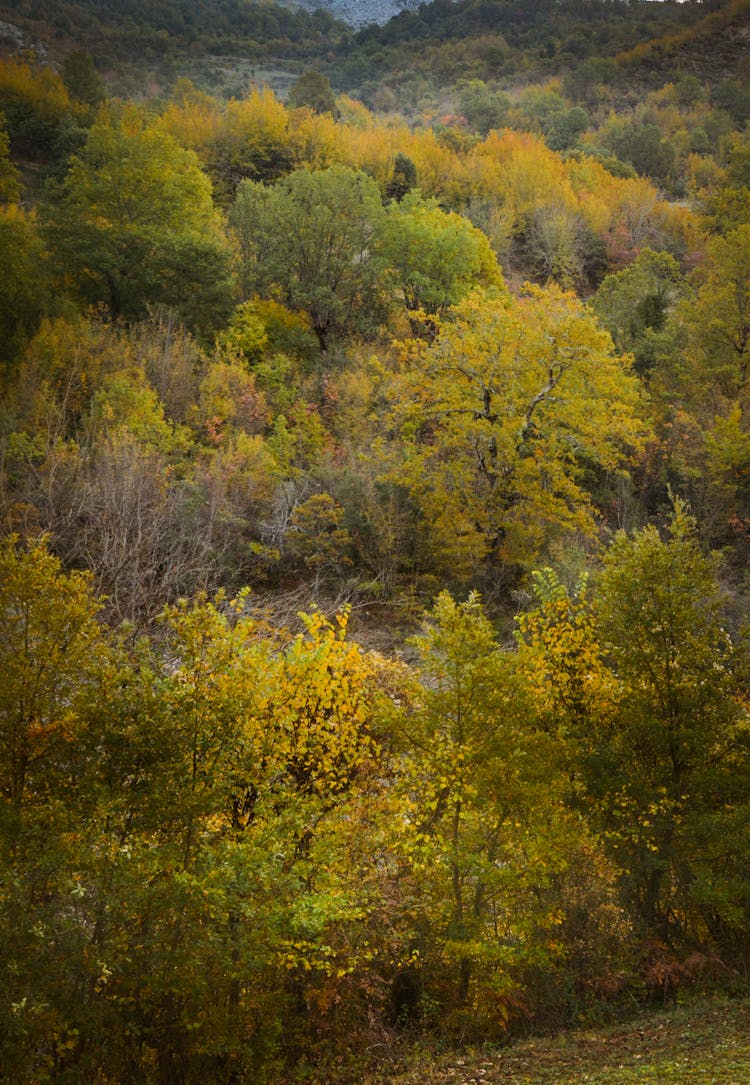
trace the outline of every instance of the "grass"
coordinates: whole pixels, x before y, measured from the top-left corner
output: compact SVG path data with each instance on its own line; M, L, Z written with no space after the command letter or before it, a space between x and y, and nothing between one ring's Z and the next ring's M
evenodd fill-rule
M750 1085L750 999L731 1001L709 1000L646 1015L614 1028L565 1032L555 1037L522 1041L491 1050L469 1051L433 1057L424 1051L410 1056L408 1066L382 1068L378 1073L360 1079L361 1085Z

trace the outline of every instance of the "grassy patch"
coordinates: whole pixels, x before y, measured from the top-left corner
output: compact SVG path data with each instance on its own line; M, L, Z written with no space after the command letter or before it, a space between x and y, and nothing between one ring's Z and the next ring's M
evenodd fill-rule
M425 1052L412 1056L411 1066L386 1069L362 1079L362 1085L557 1085L748 1085L750 1081L750 1000L734 1001L710 1000L640 1017L626 1025L594 1031L570 1031L551 1038L528 1040L497 1048L432 1057Z

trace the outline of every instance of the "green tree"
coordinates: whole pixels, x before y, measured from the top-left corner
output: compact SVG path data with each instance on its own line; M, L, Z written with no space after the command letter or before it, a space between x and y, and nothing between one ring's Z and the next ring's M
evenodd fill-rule
M609 728L601 733L600 760L587 784L601 810L631 895L647 928L664 936L672 925L684 936L721 938L736 923L747 900L747 886L739 887L731 845L706 852L694 849L695 841L706 838L711 825L736 823L738 811L745 808L748 769L747 710L741 691L745 664L743 651L734 644L724 624L724 596L717 583L717 561L700 553L694 522L681 502L676 500L666 538L651 526L630 537L620 533L608 549L596 587L594 608L601 649L619 684L619 703Z
M429 334L430 322L423 317L443 316L449 307L458 303L476 286L501 286L503 282L497 260L485 235L459 214L442 211L435 200L424 200L418 192L410 192L401 201L390 205L379 239L379 250L390 269L393 284L402 296L415 334Z
M612 336L616 347L622 353L634 353L638 370L643 373L651 369L659 341L659 334L664 330L670 310L674 304L681 284L679 264L668 252L657 252L646 248L640 252L633 263L621 271L610 274L604 278L592 303L594 311Z
M285 304L306 314L323 352L332 336L371 327L378 316L382 262L373 250L373 242L384 213L377 184L367 174L339 165L322 171L298 170L272 187L247 181L241 185L230 218L239 240L242 263L241 275L244 292L278 293Z
M302 73L291 87L288 101L291 108L307 107L316 113L328 113L335 117L338 115L335 98L329 79L324 75L313 69L308 69Z
M391 176L386 184L385 193L388 198L399 201L417 185L417 170L413 161L405 154L398 152L395 157Z
M590 123L590 118L583 108L578 106L568 110L563 110L555 114L545 123L544 132L546 143L552 150L559 151L568 150L577 144L580 136L586 131Z
M17 202L21 194L20 177L18 170L10 157L10 142L5 127L4 117L0 113L0 205Z
M148 304L159 303L172 307L190 327L206 332L230 310L231 302L230 255L219 218L212 205L210 183L200 169L193 153L182 149L172 138L147 125L133 111L125 111L119 119L98 121L91 129L85 146L71 161L69 171L44 210L45 235L72 291L85 303L106 303L112 317L134 319L145 315Z
M620 125L609 138L609 144L619 159L632 165L638 173L663 181L668 180L674 166L675 154L673 145L667 140L663 138L660 129L654 124L632 121Z
M487 135L491 129L499 129L506 123L511 104L510 99L501 92L491 90L482 80L472 79L461 87L459 98L459 108L471 127L483 137Z
M678 313L688 335L687 349L693 365L688 378L693 384L697 395L701 394L701 384L716 390L730 401L738 397L744 406L750 376L750 224L739 226L724 237L713 238L707 245L705 259L693 278L697 288L695 295L686 298Z
M17 357L26 340L34 333L43 315L52 307L50 278L47 257L34 215L23 210L12 204L6 207L0 206L0 278L4 284L0 294L0 362L7 362Z
M0 936L6 949L0 962L0 1060L5 1075L22 1082L46 1073L46 1067L64 1068L65 1049L75 1045L75 1034L70 1032L74 1011L88 980L82 952L88 939L78 924L77 893L84 864L78 796L79 780L87 775L84 748L89 709L94 699L105 695L109 653L106 634L96 619L100 607L90 591L90 577L81 573L66 574L41 539L24 546L11 537L0 546L0 739Z
M102 104L106 97L106 91L101 77L96 70L91 56L86 50L75 50L66 57L62 64L61 73L64 84L73 100L87 105L93 112Z

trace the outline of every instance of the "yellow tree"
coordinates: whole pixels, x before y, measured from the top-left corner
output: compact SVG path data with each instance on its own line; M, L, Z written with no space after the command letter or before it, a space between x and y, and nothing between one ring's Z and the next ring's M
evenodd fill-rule
M82 573L65 574L58 559L49 553L42 539L23 549L12 537L0 548L0 666L3 676L0 698L0 829L16 833L26 808L46 804L60 773L65 774L67 756L64 749L71 744L80 725L78 704L89 688L104 651L104 639L95 616L100 606L92 597L89 577Z
M556 537L574 531L590 536L596 529L596 509L583 479L587 470L619 471L627 464L628 451L640 445L645 428L639 417L641 392L628 360L616 356L609 337L573 296L551 289L530 288L520 300L477 292L455 309L432 346L424 350L394 378L392 420L400 435L403 461L398 470L422 513L426 544L438 566L466 575L488 560L528 564Z

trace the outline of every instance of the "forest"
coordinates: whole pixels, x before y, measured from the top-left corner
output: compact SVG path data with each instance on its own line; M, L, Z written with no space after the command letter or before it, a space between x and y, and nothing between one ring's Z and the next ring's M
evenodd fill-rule
M750 3L440 1L355 32L325 13L231 3L96 4L91 0L23 0L0 11L0 323L0 1080L11 1085L301 1085L364 1082L394 1048L502 1044L712 994L747 997L750 977L750 207ZM270 81L247 78L248 64L263 64Z

